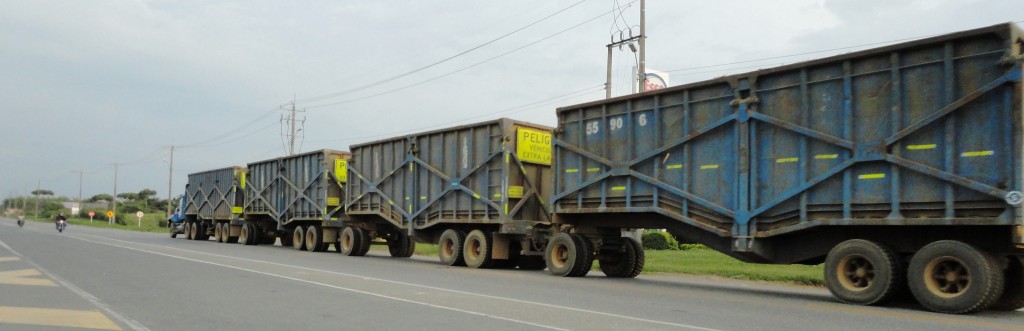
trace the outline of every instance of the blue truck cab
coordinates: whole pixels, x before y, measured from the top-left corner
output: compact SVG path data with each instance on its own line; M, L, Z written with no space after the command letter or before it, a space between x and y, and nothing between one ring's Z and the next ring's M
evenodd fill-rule
M169 234L171 238L175 238L179 234L183 234L184 232L185 216L184 209L186 205L186 195L182 194L179 198L179 203L174 212L167 216L167 225L169 229Z

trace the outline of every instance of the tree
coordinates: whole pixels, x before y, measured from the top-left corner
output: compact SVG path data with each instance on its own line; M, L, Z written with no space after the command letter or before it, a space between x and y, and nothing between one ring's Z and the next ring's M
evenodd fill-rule
M37 195L35 196L44 195L49 195L51 196L55 193L51 192L53 191L40 189L41 190L35 190L30 193L33 195Z
M108 202L113 200L114 199L112 195L106 194L97 194L90 198L88 202L109 201Z
M138 199L138 194L136 193L132 193L128 192L126 193L121 193L117 195L118 198L123 200L130 201L134 201Z
M157 192L151 189L144 189L137 193L137 199L142 200L148 200L148 199L157 195Z

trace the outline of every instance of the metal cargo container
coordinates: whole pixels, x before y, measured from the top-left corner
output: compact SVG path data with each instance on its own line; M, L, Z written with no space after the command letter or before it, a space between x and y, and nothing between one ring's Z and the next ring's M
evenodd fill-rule
M186 218L186 234L189 239L205 240L218 233L221 227L213 225L238 220L242 212L243 194L238 186L244 187L245 168L239 167L230 167L219 169L189 174L186 189L186 205L184 209Z
M346 201L343 188L349 153L325 149L318 151L277 158L248 164L248 173L244 209L250 230L263 234L266 241L272 244L275 236L280 235L283 245L313 251L322 251L337 240L337 229L344 220L343 206ZM258 242L255 237L251 244ZM307 243L307 237L312 241Z
M863 239L884 246L900 259L909 259L911 272L925 245L943 240L968 244L996 257L1007 257L1012 265L1021 252L1022 126L1021 74L1022 32L1012 23L994 26L628 96L559 108L555 145L555 192L552 198L556 223L575 225L577 230L619 228L667 228L683 239L703 243L745 261L773 263L825 263L830 250L851 239ZM914 291L920 302L935 310L961 312L922 300L925 291ZM838 293L835 286L829 286L843 301L856 301ZM910 276L913 291L916 277Z
M498 120L444 129L352 146L348 193L353 198L346 207L348 214L403 230L421 240L435 242L447 229L477 238L483 235L498 241L493 245L483 242L488 249L493 248L493 259L504 260L519 253L517 249L511 253L507 252L509 239L528 234L538 222L549 222L549 213L545 202L550 193L550 128L504 118ZM474 236L472 230L478 230L482 234ZM507 235L490 237L492 233Z

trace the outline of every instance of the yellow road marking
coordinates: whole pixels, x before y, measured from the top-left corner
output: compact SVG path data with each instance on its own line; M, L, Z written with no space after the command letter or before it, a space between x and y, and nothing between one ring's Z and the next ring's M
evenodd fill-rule
M0 323L69 327L108 330L123 330L116 324L99 311L91 311L73 310L0 306Z
M16 257L0 257L0 262L5 262L20 261L20 258Z
M35 286L57 287L58 285L49 279L41 278L27 278L29 277L40 276L41 274L37 269L23 269L21 270L6 271L0 272L0 284Z

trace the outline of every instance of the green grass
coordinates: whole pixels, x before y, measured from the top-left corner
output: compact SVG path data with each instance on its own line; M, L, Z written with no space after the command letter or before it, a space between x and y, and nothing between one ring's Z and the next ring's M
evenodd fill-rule
M129 225L111 224L104 220L95 220L90 223L89 218L81 218L73 217L68 219L70 226L87 226L99 228L104 228L124 230L145 232L164 233L168 231L166 227L159 227L159 221L163 220L163 215L145 215L141 221L141 228L139 225L139 220L134 216L124 219ZM25 219L33 221L53 224L53 219L35 219L28 217Z
M746 263L710 249L704 249L674 250L645 250L645 263L644 274L661 273L667 273L701 275L711 275L734 279L767 281L811 285L823 285L823 270L821 265L814 266L794 265L770 265ZM438 253L438 245L417 243L415 255L436 257ZM595 262L593 272L600 273L599 265Z

